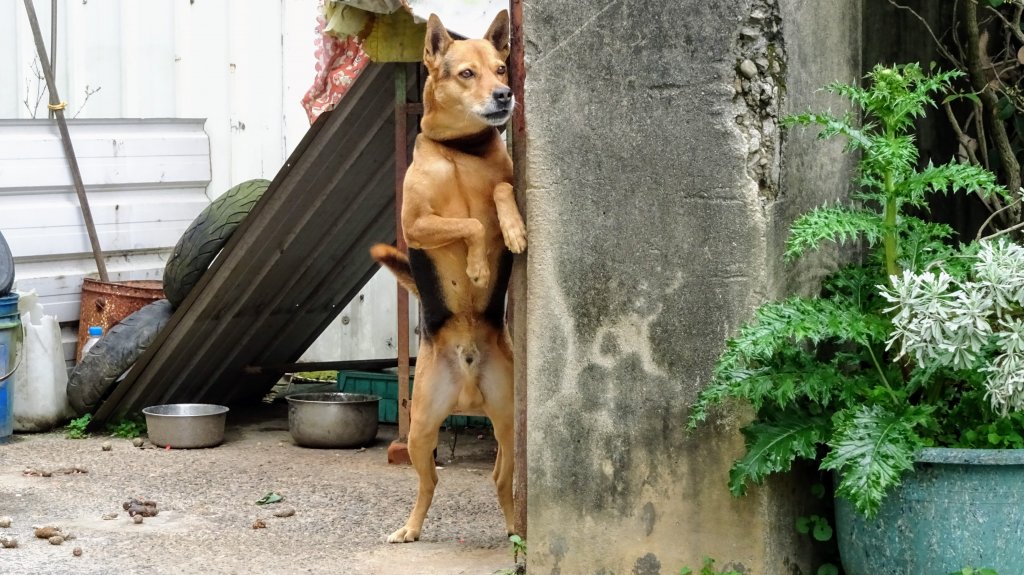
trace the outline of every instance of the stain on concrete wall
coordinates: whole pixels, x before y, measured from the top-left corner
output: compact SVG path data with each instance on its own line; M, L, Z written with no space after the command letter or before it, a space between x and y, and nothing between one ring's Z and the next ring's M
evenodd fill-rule
M763 488L737 500L726 489L728 467L742 449L740 410L690 434L684 429L690 405L704 384L725 339L778 284L769 257L775 250L779 198L786 198L783 141L777 125L788 75L782 47L787 11L767 1L669 2L552 0L524 5L527 48L528 179L529 227L527 334L529 402L529 572L571 574L676 574L683 565L697 566L704 554L755 573L776 573L774 566L799 563L786 538L774 534L775 521L788 521L791 509ZM816 168L834 170L834 157L810 160ZM813 188L793 197L815 197Z

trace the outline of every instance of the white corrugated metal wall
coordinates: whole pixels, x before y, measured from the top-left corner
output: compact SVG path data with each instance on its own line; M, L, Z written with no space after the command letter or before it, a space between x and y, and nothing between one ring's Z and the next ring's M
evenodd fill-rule
M57 89L68 104L69 115L84 118L207 118L205 128L210 137L213 173L209 191L214 197L239 181L255 177L272 177L309 126L299 101L314 77L313 40L317 10L315 0L226 0L194 2L187 0L59 0L58 4ZM22 2L0 2L0 93L0 118L22 118L46 116L45 100L36 108L34 98L41 83L32 71L35 49ZM35 4L47 45L50 37L50 1L36 0Z
M260 176L271 180L308 128L308 119L299 102L313 80L316 0L57 0L57 89L68 104L68 115L83 118L206 118L205 130L209 137L211 174L206 194L211 200L236 183ZM318 360L389 356L394 353L388 344L394 340L394 281L379 274L341 317L360 318L360 325L337 321L303 359ZM43 83L32 69L36 51L22 1L0 2L0 118L46 117L46 97L36 104ZM34 1L48 49L50 34L50 0ZM11 246L20 263L30 256Z

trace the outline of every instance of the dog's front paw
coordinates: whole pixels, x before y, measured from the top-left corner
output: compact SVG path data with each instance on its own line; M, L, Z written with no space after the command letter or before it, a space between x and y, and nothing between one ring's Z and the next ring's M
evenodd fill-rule
M417 541L419 538L419 531L411 529L407 526L404 526L397 530L388 537L387 542L390 543L404 543Z
M501 227L504 240L506 246L512 253L519 254L525 251L527 244L526 232L525 227L521 221L513 225Z
M478 288L484 288L488 286L490 272L485 260L482 259L478 262L470 260L466 272L472 284Z

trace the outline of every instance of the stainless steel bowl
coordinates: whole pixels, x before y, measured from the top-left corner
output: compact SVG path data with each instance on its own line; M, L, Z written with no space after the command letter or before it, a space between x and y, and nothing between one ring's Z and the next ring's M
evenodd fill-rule
M145 415L149 439L155 445L180 449L211 447L218 445L223 441L226 418L229 409L225 406L209 404L168 404L148 407L142 410Z
M378 410L380 396L332 392L325 393L304 393L291 395L286 397L289 403L289 430L296 444L307 447L330 448L356 447L369 444L375 439L378 429Z

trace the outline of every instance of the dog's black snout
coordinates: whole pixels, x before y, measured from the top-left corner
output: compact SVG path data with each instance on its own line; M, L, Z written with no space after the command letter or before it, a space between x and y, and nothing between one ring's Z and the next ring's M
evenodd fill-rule
M474 361L474 356L470 355L469 355L465 357L465 361L467 365L471 365Z
M510 88L506 87L496 88L492 93L492 96L494 100L500 103L509 103L512 99L512 92Z

